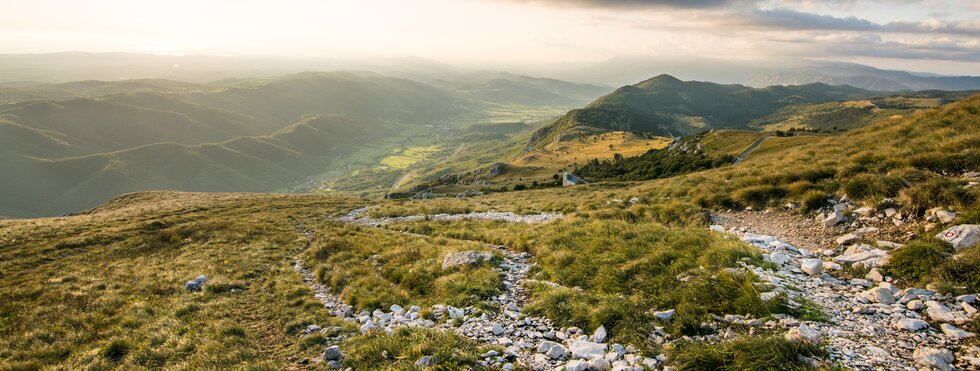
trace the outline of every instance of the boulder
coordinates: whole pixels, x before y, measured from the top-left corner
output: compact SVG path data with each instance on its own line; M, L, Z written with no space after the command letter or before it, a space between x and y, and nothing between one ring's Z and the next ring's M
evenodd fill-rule
M944 223L949 223L953 222L956 218L957 214L955 213L944 210L939 210L935 213L935 217Z
M790 258L787 254L780 252L775 252L769 255L769 260L774 263L778 265L782 265L786 264L790 262Z
M709 230L716 232L722 233L726 231L725 227L721 225L711 225L710 227L709 225Z
M491 327L491 332L495 335L499 335L503 333L504 329L502 325L498 323L494 323Z
M591 340L597 343L604 343L607 339L607 331L605 327L604 326L600 326L594 333Z
M849 245L860 240L860 238L857 234L851 233L838 237L835 242L840 245Z
M929 328L929 324L922 320L910 318L903 318L893 324L896 329L907 331L914 332Z
M938 370L945 371L952 370L951 364L955 359L951 350L939 348L918 348L913 353L913 360L919 365Z
M326 348L323 354L323 358L329 361L336 360L340 360L343 356L343 354L339 347L335 345Z
M602 358L597 358L589 361L589 370L596 371L605 371L610 369L611 367L610 361L606 359Z
M607 345L588 341L580 340L571 344L570 349L572 353L572 358L579 359L592 359L597 357L602 358L605 354L607 349Z
M980 225L974 224L964 224L951 227L943 231L936 235L937 238L951 244L957 252L977 245L980 241Z
M670 310L662 311L658 311L654 312L654 317L661 321L667 322L671 321L676 312L676 310L672 309Z
M875 287L860 294L860 296L872 302L889 305L895 303L895 299L893 291L887 288L881 287Z
M873 268L865 275L865 279L875 282L882 282L884 281L884 277L877 268Z
M194 292L202 290L204 284L208 282L208 278L204 275L199 276L186 282L185 285L186 290Z
M932 320L940 322L960 322L961 318L958 318L952 310L943 304L933 300L925 302L927 313Z
M443 271L456 267L461 266L478 264L483 262L492 260L494 256L492 252L463 251L463 252L452 253L445 256L442 266Z
M811 344L819 344L821 340L821 334L819 330L811 327L806 324L802 324L797 327L790 329L784 336L787 341L794 342L803 342Z
M822 274L823 263L823 259L804 259L801 263L801 270L806 273L812 276L817 276Z
M589 362L581 360L570 360L565 366L565 371L588 371L590 366Z
M545 353L549 357L553 359L561 359L567 357L568 350L563 346L559 344L555 344L549 348Z
M840 211L835 211L828 214L822 221L824 227L832 227L838 224L844 220L844 214Z
M947 323L940 324L941 331L949 338L955 340L962 340L974 337L976 336L976 334L961 329Z

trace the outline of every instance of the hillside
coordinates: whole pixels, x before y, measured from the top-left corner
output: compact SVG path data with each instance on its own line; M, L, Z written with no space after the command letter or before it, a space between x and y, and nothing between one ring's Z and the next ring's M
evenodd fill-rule
M769 115L786 106L820 102L847 100L872 96L872 92L850 87L815 84L799 86L776 86L760 89L755 89L739 85L725 85L693 81L685 82L668 75L660 75L634 85L625 86L593 102L584 108L571 111L551 125L538 131L529 143L527 148L537 148L557 140L562 140L586 133L609 131L623 131L646 132L664 136L681 136L714 129L746 129L752 120Z
M588 185L425 200L369 200L320 195L130 193L79 215L31 220L0 220L0 315L0 365L13 368L69 367L306 368L334 367L411 369L428 355L441 367L550 369L578 362L584 347L615 349L613 359L636 367L702 369L910 368L920 365L923 349L947 350L956 368L975 368L977 325L968 294L980 291L980 247L954 247L931 237L951 225L980 223L976 172L980 96L827 136L780 137L767 140L741 162L643 182L606 181ZM716 131L674 146L701 149L712 154L733 154L760 134L748 132ZM335 122L328 118L310 118L273 135L254 140L299 148L299 139ZM185 289L186 281L204 274L208 279L199 291ZM511 132L521 125L493 125L473 132ZM936 206L953 217L937 218ZM39 333L58 333L62 336L38 338Z

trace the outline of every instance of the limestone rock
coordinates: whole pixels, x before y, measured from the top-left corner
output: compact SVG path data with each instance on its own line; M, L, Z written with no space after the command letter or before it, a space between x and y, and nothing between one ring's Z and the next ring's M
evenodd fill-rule
M441 269L445 270L460 266L477 264L494 259L493 258L493 253L491 252L464 251L462 252L452 253L445 256Z
M605 327L604 326L600 326L594 333L591 340L597 343L604 343L607 339L607 331Z
M580 340L582 341L577 341L571 344L570 349L572 353L572 358L581 359L590 359L598 357L602 357L606 354L607 345L588 341Z
M974 337L976 336L976 334L963 330L947 323L940 324L941 331L949 338L955 340L962 340Z
M821 334L819 330L811 327L806 324L801 324L800 326L790 329L784 336L786 340L793 342L804 342L812 344L819 344L821 340Z
M944 371L952 370L951 364L954 360L953 352L947 349L927 348L918 348L913 353L913 359L917 364L934 369Z
M849 245L860 240L859 236L853 233L850 233L845 235L841 236L836 239L836 243L840 245Z
M330 361L334 360L338 360L342 358L343 354L338 346L334 345L326 348L323 354L324 359Z
M667 322L671 321L676 312L676 310L672 309L670 310L662 311L658 311L654 312L654 317L661 321Z
M930 327L927 322L917 319L909 318L903 318L893 324L896 329L908 331L912 332L916 332Z
M957 252L977 245L980 241L980 225L974 224L964 224L951 227L943 231L936 235L936 238L950 243Z
M194 292L202 290L204 284L208 282L208 278L204 275L199 276L186 282L185 285L186 290Z
M804 259L801 263L801 270L808 274L812 276L817 276L822 273L823 263L822 259Z

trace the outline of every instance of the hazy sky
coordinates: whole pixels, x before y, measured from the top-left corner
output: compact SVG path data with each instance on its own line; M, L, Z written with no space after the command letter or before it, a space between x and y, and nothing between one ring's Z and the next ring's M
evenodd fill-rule
M266 1L242 0L93 0L79 1L57 0L6 1L0 14L0 52L113 51L243 55L424 57L464 65L478 65L598 61L619 55L694 55L721 58L802 57L854 61L883 67L943 73L980 75L980 0L879 0L875 1L739 0L362 0L344 1L288 0Z

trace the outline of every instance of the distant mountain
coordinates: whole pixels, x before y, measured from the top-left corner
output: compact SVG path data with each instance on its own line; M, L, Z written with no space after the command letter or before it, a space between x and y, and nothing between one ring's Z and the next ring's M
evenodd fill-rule
M528 144L528 148L536 148L555 141L594 132L619 131L650 132L665 136L686 135L713 129L745 129L755 119L769 115L786 106L800 104L843 100L871 96L876 94L866 90L844 86L832 86L824 84L811 84L800 86L775 86L759 89L738 85L724 85L706 82L682 81L670 75L660 75L633 85L625 86L595 101L582 109L572 110L552 124L538 130Z
M347 119L339 116L316 115L307 117L270 135L241 137L219 143L190 145L167 142L156 143L117 151L74 157L59 157L69 152L56 150L65 146L60 136L0 120L0 172L6 175L0 183L0 215L50 215L89 208L123 193L141 190L174 189L193 191L268 191L315 172L335 157L350 152L357 146L374 139L385 127L380 123ZM40 158L46 155L55 159Z
M833 85L848 85L876 91L933 90L963 91L968 90L980 90L980 76L946 76L915 74L903 71L883 70L868 66L850 63L828 62L794 69L762 72L756 73L747 80L746 84L751 86L796 85L815 83L823 83Z

